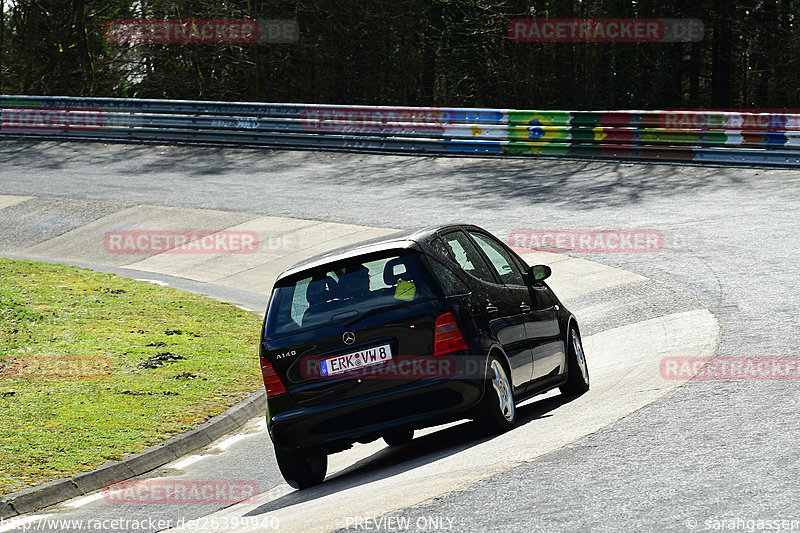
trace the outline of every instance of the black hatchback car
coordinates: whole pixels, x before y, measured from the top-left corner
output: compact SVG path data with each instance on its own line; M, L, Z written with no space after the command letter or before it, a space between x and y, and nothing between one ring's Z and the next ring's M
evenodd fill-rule
M578 395L589 389L589 377L577 321L545 283L551 268L541 265L530 267L509 248L486 231L473 225L451 225L396 234L332 251L294 265L277 277L267 310L260 343L260 363L267 394L267 425L280 471L290 486L300 489L320 483L326 477L327 455L383 437L390 446L410 442L416 429L465 418L473 418L489 433L499 433L515 426L517 402L557 387L566 395Z

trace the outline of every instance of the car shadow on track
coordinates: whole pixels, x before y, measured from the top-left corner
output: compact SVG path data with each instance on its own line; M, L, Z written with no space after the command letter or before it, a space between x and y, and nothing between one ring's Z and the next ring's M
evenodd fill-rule
M423 466L491 440L495 436L486 436L479 426L472 421L464 420L462 422L414 439L410 444L394 447L385 447L371 455L326 478L322 484L302 491L295 491L252 510L244 516L256 516L271 512L293 505L315 500L354 487L389 477ZM551 416L550 412L577 398L558 395L522 405L517 408L518 423L517 428Z

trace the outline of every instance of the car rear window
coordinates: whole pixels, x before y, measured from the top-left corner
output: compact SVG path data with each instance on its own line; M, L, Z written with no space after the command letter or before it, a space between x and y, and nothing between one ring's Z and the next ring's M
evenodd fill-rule
M431 279L416 252L394 251L387 253L366 255L335 263L294 275L279 282L275 289L268 313L266 336L271 338L291 334L304 329L321 326L327 323L352 321L372 309L393 308L419 302L431 298L433 294Z

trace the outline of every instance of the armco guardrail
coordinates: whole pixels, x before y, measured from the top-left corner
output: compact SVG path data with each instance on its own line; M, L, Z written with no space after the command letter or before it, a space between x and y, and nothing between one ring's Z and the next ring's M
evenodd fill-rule
M800 166L800 114L776 113L697 111L553 111L497 109L397 107L217 102L98 98L18 96L0 96L0 136L144 142L168 142L277 147L376 151L380 152L479 155L550 156L577 158L623 159Z

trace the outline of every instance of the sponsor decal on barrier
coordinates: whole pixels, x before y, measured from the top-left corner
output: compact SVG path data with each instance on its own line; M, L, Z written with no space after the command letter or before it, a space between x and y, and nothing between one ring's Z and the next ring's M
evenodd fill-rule
M162 253L177 254L251 254L259 251L259 238L257 233L253 231L247 231L227 230L223 231L204 230L125 230L123 231L108 231L103 236L104 250L110 254L158 254ZM285 245L284 239L277 239L279 245ZM275 243L270 240L270 247L275 248Z
M150 480L117 482L105 486L103 493L103 498L107 503L116 504L175 504L179 505L192 504L219 504L230 505L238 503L255 503L258 493L258 485L256 481L242 480L182 480L152 479Z
M27 354L23 355L13 355L6 361L0 364L0 380L72 380L97 379L111 375L112 363L110 358L102 355L84 356L72 356Z
M298 23L293 20L216 19L135 19L131 20L110 20L104 24L104 35L107 42L119 44L165 44L169 43L186 44L214 44L225 43L244 44L261 42L270 43L291 43L299 40L300 33Z
M447 110L430 108L369 108L311 107L303 110L301 116L303 128L309 131L365 132L374 131L391 133L440 132L449 124L450 114Z
M595 18L585 19L573 18L517 18L509 21L509 37L517 42L693 42L702 40L704 35L704 24L698 19L677 19Z
M0 112L0 131L22 131L26 132L45 131L96 130L102 128L104 121L103 113L100 109L84 108L19 107L18 107L1 107Z
M800 357L715 357L711 358L703 357L681 357L677 356L662 358L659 365L661 377L665 379L672 379L685 380L691 379L700 380L800 380Z
M511 231L508 238L508 245L519 252L536 251L542 251L560 253L654 253L662 251L664 239L662 231L650 229L517 229Z

